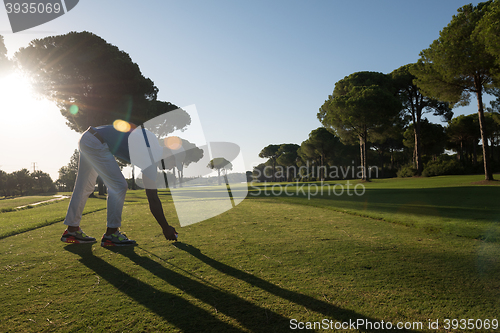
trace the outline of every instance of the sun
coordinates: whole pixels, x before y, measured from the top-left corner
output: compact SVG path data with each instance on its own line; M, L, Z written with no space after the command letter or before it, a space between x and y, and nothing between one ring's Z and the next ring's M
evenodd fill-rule
M34 91L29 80L20 73L14 72L4 77L0 77L0 113L3 124L10 128L16 128L16 137L23 136L27 136L34 132L43 133L46 126L54 121L54 119L61 116L54 103L44 98L39 97Z
M35 94L28 79L19 73L15 72L0 78L0 111L2 115L2 121L8 121L17 118L21 118L35 109L40 101L35 98Z

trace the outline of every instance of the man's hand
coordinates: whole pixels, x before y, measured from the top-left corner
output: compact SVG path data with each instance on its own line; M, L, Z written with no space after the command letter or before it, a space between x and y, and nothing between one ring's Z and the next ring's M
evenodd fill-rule
M172 226L168 225L167 221L164 215L161 202L158 196L156 189L146 189L146 193L149 203L150 209L153 215L161 227L164 235L167 240L171 240L176 241L177 239L176 234L177 234L176 230Z
M171 240L176 241L177 239L176 234L177 236L177 233L174 227L170 226L165 226L167 227L163 228L163 233L165 237L167 240Z

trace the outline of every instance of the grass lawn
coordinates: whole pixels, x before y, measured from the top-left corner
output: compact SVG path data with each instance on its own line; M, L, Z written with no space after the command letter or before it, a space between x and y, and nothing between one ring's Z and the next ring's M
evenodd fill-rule
M392 179L375 179L368 183L349 182L350 193L346 181L319 183L291 183L286 190L278 184L259 185L255 184L250 187L250 196L267 197L276 197L275 194L280 194L277 199L292 203L308 205L360 216L364 216L413 227L423 229L429 233L446 234L475 239L485 240L489 242L500 242L500 205L497 200L500 196L500 186L475 185L475 183L485 178L481 175L472 176L446 176L426 178ZM500 185L500 181L492 183Z
M174 207L168 192L160 192L168 220L179 230L179 243L166 242L151 214L143 191L129 191L124 209L123 230L140 245L132 248L104 249L97 244L68 245L58 241L64 229L61 221L22 232L15 232L17 224L26 229L23 219L32 219L27 225L47 220L64 219L66 201L19 211L0 213L0 234L6 225L12 233L0 239L2 301L0 305L0 332L290 332L291 326L316 322L327 323L337 332L430 332L495 331L491 329L470 330L460 329L461 323L446 320L477 319L490 325L500 320L500 245L498 241L498 187L472 185L476 177L457 176L449 178L380 180L367 183L364 196L308 195L265 195L263 187L250 188L250 195L237 207L211 219L182 228L178 226ZM89 199L89 212L83 216L82 226L87 233L99 239L105 228L106 211L100 206L106 202L101 199ZM382 323L406 324L407 330L375 330ZM344 324L363 320L365 324L354 329L334 329L335 325ZM437 321L439 329L429 329L429 324ZM297 183L288 187L289 194ZM322 331L317 324L315 331Z
M0 199L0 212L4 212L10 210L15 209L16 207L28 205L39 202L41 202L52 199L54 194L53 193L46 195L26 196ZM68 194L71 195L71 193Z

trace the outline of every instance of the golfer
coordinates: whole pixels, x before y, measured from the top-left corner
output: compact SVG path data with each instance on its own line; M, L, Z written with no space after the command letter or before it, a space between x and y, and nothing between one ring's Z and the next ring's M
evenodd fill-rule
M85 234L80 227L83 209L89 196L94 190L97 176L101 177L108 190L107 205L107 228L101 240L101 246L134 246L136 242L120 232L123 206L128 185L114 157L122 159L130 163L130 158L128 140L130 134L136 126L123 121L126 126L116 126L110 125L95 127L89 127L82 135L78 143L80 155L76 182L64 223L67 227L60 240L67 243L94 243L96 239ZM142 170L145 189L151 212L161 227L166 240L177 240L177 231L167 223L155 184L157 168L155 164L145 170ZM149 144L159 146L158 142L151 140Z

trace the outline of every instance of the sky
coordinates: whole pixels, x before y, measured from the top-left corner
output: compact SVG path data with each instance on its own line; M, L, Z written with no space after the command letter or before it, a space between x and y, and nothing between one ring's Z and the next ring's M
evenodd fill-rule
M412 1L390 0L300 0L207 1L189 0L180 1L160 0L131 1L127 0L81 0L73 9L57 19L22 32L12 33L5 8L0 8L0 34L4 36L9 57L33 40L75 31L90 31L128 53L134 62L138 64L144 76L151 78L159 89L158 99L182 107L195 104L207 142L226 141L240 145L247 171L266 160L258 158L259 151L269 144L300 143L308 138L309 132L321 126L317 118L319 108L333 91L336 82L355 72L370 71L389 73L401 66L418 61L419 53L439 37L440 30L447 25L460 7L471 2L456 0L426 0ZM24 168L48 172L54 181L58 178L58 170L69 162L80 136L65 125L65 119L51 102L37 98L18 74L0 80L0 110L3 128L0 132L0 170L11 172ZM470 106L455 109L455 115L477 113L477 102L473 99ZM439 123L439 118L429 117L431 121ZM126 169L124 175L130 177L130 170Z

